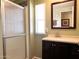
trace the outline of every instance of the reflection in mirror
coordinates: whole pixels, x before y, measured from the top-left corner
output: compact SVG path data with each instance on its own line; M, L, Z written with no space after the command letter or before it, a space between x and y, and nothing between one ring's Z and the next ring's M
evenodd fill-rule
M75 5L76 7L75 2L75 0L71 0L69 1L58 2L52 3L51 8L51 28L56 29L57 28L62 29L73 28L77 27L75 25L76 20L75 22L76 18L76 13L75 15L76 11L75 9L76 9Z

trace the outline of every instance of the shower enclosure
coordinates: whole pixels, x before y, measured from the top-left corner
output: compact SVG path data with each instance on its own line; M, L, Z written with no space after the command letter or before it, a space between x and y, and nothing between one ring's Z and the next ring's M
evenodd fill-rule
M42 46L41 48L42 44L41 45L42 41L42 37L46 36L45 35L45 4L37 4L37 2L36 4L37 0L1 0L1 4L0 8L1 6L0 13L1 11L0 16L1 14L0 19L0 59L31 59L35 56L37 57L41 57L42 55L42 48L41 50ZM40 14L40 10L41 8L42 15Z
M1 39L0 44L1 45L0 48L1 46L0 51L0 59L27 59L28 58L29 59L29 23L28 18L29 20L28 13L28 6L24 6L23 2L22 4L18 4L14 2L13 1L15 0L9 1L11 0L1 0L1 6L0 11L1 9L0 13L1 11L0 16L1 14L0 19L1 17L0 22L1 20L0 29L0 41ZM27 5L27 1L26 4L24 5Z

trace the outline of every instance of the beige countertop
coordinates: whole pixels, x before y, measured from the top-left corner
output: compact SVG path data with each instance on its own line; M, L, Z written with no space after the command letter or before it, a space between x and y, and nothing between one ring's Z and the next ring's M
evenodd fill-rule
M79 37L77 36L67 36L57 37L49 36L44 38L41 40L53 41L61 42L74 43L79 44Z

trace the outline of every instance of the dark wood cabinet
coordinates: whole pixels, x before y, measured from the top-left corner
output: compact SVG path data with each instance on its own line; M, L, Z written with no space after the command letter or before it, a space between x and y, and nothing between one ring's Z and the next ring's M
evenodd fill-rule
M43 39L42 44L42 59L79 59L79 46L76 44L72 44L59 42L53 42L55 41L51 42L53 41L44 41Z
M71 48L72 52L71 51L72 55L71 59L79 59L79 45L75 44L73 45L72 46L72 50Z
M43 55L42 53L43 56L41 56L45 59L51 59L51 43L47 41L43 41L42 45L43 43L42 47L43 45L42 50ZM53 53L52 52L52 54L53 54Z

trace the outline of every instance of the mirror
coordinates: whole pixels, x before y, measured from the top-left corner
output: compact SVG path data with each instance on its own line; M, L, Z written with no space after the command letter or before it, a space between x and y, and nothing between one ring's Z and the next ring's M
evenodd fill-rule
M68 0L70 1L66 0L68 1L56 2L51 4L51 28L54 29L75 29L76 27L76 0Z

